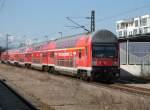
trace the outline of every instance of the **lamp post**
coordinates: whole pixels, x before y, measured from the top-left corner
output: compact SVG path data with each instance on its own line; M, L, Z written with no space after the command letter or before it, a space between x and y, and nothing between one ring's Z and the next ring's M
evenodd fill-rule
M62 36L62 32L57 32L60 34L60 38L62 38L63 34Z
M49 40L47 35L43 36L45 37L47 43L48 41Z

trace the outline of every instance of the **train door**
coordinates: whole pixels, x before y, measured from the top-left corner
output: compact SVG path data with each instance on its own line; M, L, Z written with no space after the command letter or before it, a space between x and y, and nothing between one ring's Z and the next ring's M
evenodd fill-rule
M71 54L73 54L73 67L76 68L76 51L75 51Z
M77 69L76 70L77 64L77 59L78 61L77 54L77 50L76 50L72 53L73 57L73 66L74 70L73 68L73 74L76 74L78 72L76 71Z
M48 64L54 65L56 62L55 61L55 57L56 57L54 53L54 51L50 51L52 52L49 52L48 59Z
M82 66L83 64L83 49L79 49L78 52L78 66Z
M48 57L46 56L48 56L47 52L43 52L42 55L42 64L43 64L47 65L48 63Z

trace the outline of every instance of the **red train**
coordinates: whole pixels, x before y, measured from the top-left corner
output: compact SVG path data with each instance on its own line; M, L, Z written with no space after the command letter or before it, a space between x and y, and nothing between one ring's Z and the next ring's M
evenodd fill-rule
M64 74L76 76L86 80L89 79L100 79L108 81L114 79L118 78L120 76L119 49L119 44L116 36L111 32L107 30L102 30L92 33L74 36L66 37L50 41L44 44L35 45L28 47L21 48L13 50L9 50L2 53L1 57L1 61L7 63L9 63L15 65L21 65L30 68L35 68L45 70L46 68L49 72L53 73L58 72L62 74Z

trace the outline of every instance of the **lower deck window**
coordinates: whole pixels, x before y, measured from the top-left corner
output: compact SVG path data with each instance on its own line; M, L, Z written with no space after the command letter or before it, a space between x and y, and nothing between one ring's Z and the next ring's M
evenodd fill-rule
M73 67L73 61L71 60L70 60L61 59L57 60L57 65L59 66L72 67Z
M33 59L32 62L35 63L40 64L40 59Z

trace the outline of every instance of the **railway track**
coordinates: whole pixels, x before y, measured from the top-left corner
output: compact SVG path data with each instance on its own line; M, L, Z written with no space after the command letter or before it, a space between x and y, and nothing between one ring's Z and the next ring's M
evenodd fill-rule
M142 87L137 87L130 85L122 84L118 83L110 84L105 84L97 82L92 82L88 84L93 85L98 87L102 87L110 89L119 90L125 92L131 93L137 95L141 95L150 97L150 89Z
M150 98L150 89L142 87L137 87L130 85L118 83L119 82L112 84L106 84L99 82L88 82L72 77L71 76L71 80L75 80L80 81L84 83L89 83L87 84L93 85L99 87L101 86L102 87L106 88L119 90L125 92L132 93L133 94L140 95L149 96ZM59 75L59 77L69 77L70 79L70 76L64 75ZM51 74L54 75L56 74Z
M150 96L150 89L142 87L137 87L129 85L121 84L111 84L113 85L108 85L108 87L115 89L119 89L119 90L128 92L140 95L143 95Z
M21 96L15 91L7 85L4 81L0 80L0 110L37 110L37 108L36 108Z

